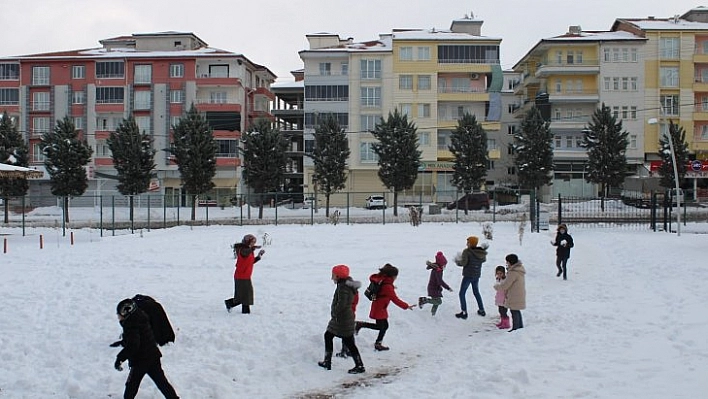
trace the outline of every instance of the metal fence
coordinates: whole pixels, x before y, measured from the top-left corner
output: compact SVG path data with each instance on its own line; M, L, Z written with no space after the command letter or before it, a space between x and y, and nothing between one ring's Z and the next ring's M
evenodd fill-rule
M531 192L502 190L489 193L489 204L477 210L468 202L470 210L465 211L462 205L463 194L458 192L401 192L398 197L398 207L394 213L392 193L350 192L335 193L330 196L328 210L327 198L320 193L309 193L297 195L285 193L243 194L214 200L207 196L197 197L194 219L192 219L191 196L145 194L134 196L133 218L130 217L129 197L120 195L86 195L69 199L69 208L65 215L63 208L63 197L45 196L29 196L10 198L6 204L0 205L2 227L22 227L23 231L28 227L55 227L63 230L75 228L91 228L100 230L101 236L130 233L140 229L157 229L183 225L199 225L222 224L230 225L307 224L412 223L415 215L423 222L495 222L499 221L530 222L533 231L547 230L560 223L591 225L597 227L618 227L630 229L647 229L671 231L676 215L676 209L670 205L662 207L663 198L655 198L657 206L641 208L625 204L620 199L601 199L558 196L544 203ZM682 221L708 221L708 209L696 204L682 208ZM371 195L382 195L386 201L386 206L379 209L367 209L367 198ZM8 211L5 220L5 207Z

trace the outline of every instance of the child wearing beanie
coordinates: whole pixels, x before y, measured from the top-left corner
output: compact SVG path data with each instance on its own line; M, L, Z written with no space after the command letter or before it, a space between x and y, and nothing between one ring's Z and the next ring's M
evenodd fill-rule
M461 312L454 315L458 318L463 319L467 319L468 315L467 311L466 294L467 289L471 285L478 307L477 314L482 317L486 316L482 299L479 289L479 280L481 276L482 265L486 260L488 244L484 243L479 246L479 238L475 236L471 236L466 239L467 246L455 260L456 264L463 268L462 273L463 276L459 292L459 296Z
M435 257L435 262L426 261L427 269L431 271L427 288L428 297L419 297L418 304L419 308L422 308L424 304L429 303L433 305L431 311L432 316L435 316L437 309L442 303L442 289L444 288L452 293L452 290L449 286L443 279L443 272L447 263L447 260L442 251L438 251Z

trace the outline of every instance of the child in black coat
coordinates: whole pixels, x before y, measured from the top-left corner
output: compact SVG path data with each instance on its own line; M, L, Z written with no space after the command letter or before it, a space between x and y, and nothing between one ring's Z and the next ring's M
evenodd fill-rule
M567 224L560 224L557 229L557 233L554 240L550 241L552 245L557 247L556 252L556 264L558 271L556 276L559 277L563 274L563 279L567 281L567 263L570 256L571 248L573 248L574 244L572 236L567 231Z

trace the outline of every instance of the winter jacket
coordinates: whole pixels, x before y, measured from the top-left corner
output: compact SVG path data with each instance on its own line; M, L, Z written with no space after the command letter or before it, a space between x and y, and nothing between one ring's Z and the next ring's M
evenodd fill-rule
M377 320L384 319L388 319L388 315L387 308L390 302L392 302L401 308L406 309L410 308L409 304L399 298L396 293L393 284L393 278L391 277L380 274L374 274L369 277L371 282L382 282L380 289L373 303L372 301L369 318Z
M505 306L511 310L521 310L525 309L526 305L525 274L525 268L521 262L518 262L508 267L506 278L493 286L496 290L505 292L506 296Z
M354 335L355 331L355 324L354 303L357 296L357 290L361 287L361 283L350 278L338 280L331 304L331 318L326 329L337 337L348 337Z
M442 298L442 288L449 290L451 289L447 283L443 279L443 274L444 268L438 267L436 266L431 269L427 290L428 296L432 298Z
M252 248L243 244L239 243L236 247L237 258L235 267L234 279L245 280L250 280L251 278L254 264L258 262L261 258L260 256L255 256L254 252L256 248Z
M117 354L117 360L122 362L128 359L130 367L141 364L145 365L150 364L161 357L161 353L156 343L149 321L147 314L139 309L137 309L120 322L123 328L122 341L123 349Z
M486 260L487 252L485 248L477 247L467 247L462 253L459 259L455 259L456 265L463 267L462 276L467 277L480 278L482 265Z
M506 293L502 290L498 290L496 291L495 300L495 305L498 306L505 306L506 298ZM504 282L504 279L500 279L502 280L497 280L497 283L494 285Z
M574 246L574 243L571 235L567 233L557 233L555 239L552 243L552 245L557 247L556 252L557 257L561 259L569 259L570 257L571 248ZM562 244L565 240L565 245Z

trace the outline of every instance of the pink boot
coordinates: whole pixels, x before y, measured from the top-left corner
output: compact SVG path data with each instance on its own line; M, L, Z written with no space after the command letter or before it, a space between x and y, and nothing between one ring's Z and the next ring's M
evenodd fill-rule
M502 328L503 319L500 316L500 322L496 323L495 326L499 328Z
M510 319L507 315L507 317L503 317L499 325L498 326L499 329L506 329L510 328Z

